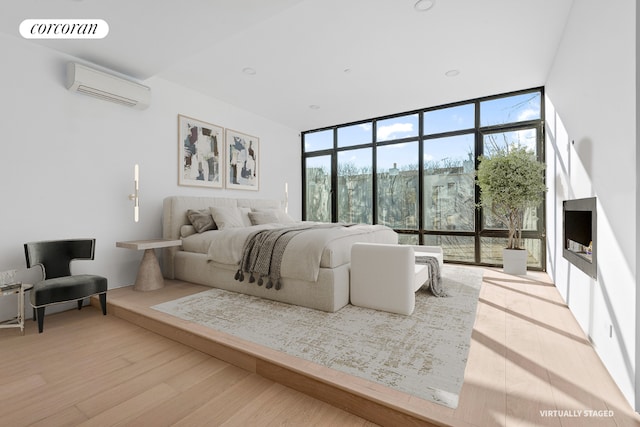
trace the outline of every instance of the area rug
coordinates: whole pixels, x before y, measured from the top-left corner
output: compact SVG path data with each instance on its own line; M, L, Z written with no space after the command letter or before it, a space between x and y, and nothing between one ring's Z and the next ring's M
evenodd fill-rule
M453 408L457 407L459 394L462 386L482 277L482 270L455 266L445 265L442 272L444 288L450 296L442 298L435 297L427 290L417 291L415 310L410 317L348 305L334 314L218 289L213 289L154 306L154 309L324 366L372 381L415 396Z

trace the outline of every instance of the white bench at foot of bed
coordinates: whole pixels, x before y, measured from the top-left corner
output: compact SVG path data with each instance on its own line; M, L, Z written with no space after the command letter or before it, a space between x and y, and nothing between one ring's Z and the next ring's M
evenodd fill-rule
M412 315L415 305L415 292L429 280L429 266L425 264L416 264L416 256L426 255L438 258L438 263L441 267L443 263L442 247L432 246L418 246L366 243L357 243L352 246L351 253L350 300L353 305L405 315Z

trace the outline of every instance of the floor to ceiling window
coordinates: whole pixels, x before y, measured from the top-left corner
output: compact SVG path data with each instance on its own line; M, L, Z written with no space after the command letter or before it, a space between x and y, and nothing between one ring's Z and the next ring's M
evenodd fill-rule
M307 220L332 222L385 224L398 232L401 244L442 245L446 261L485 265L501 265L502 249L506 244L507 230L487 213L477 207L479 194L475 181L475 173L480 155L489 156L497 150L513 144L524 145L536 154L540 161L544 161L543 142L543 88L527 90L478 99L311 131L302 132L303 172L303 218ZM523 235L529 254L528 267L541 270L545 264L544 226L543 205L526 213Z

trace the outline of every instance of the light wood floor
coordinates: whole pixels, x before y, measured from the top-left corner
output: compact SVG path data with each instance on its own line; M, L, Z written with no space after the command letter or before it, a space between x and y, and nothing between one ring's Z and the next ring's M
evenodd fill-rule
M105 317L93 306L45 317L45 333L38 335L34 322L29 322L25 337L16 330L0 330L0 426L32 425L137 425L141 426L182 425L374 425L363 418L385 425L523 426L640 426L640 417L629 407L545 273L529 273L527 277L511 277L493 269L486 269L459 406L455 410L408 396L194 325L148 308L152 305L203 290L200 286L172 281L162 290L142 293L126 288L109 290L109 315ZM541 411L571 411L602 410L601 417L544 416Z

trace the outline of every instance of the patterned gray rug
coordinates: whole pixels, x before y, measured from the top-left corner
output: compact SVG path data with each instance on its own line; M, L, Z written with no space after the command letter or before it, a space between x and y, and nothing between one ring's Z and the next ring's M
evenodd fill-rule
M349 305L335 313L328 313L218 289L213 289L154 306L156 310L224 332L261 345L359 377L453 408L457 407L459 394L462 386L482 277L482 270L445 265L442 272L444 288L450 296L439 299L424 289L416 293L416 309L410 317L362 308Z

